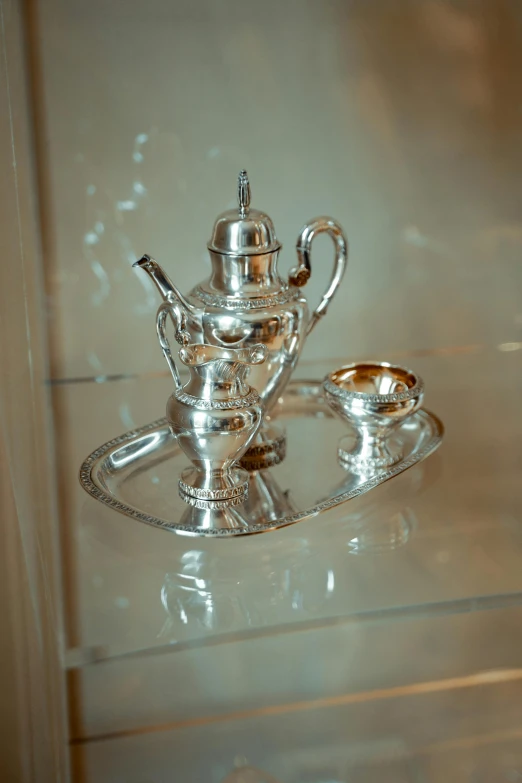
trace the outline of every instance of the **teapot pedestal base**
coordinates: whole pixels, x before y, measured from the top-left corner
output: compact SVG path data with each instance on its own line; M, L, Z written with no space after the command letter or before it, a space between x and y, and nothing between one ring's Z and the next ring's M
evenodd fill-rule
M286 455L286 431L281 425L270 423L271 424L262 426L254 438L250 446L239 462L239 465L249 471L257 471L266 469L279 464L283 461Z
M248 495L249 477L248 472L242 468L236 467L217 473L207 473L194 467L187 467L181 474L179 482L179 491L182 498L189 502L189 498L204 501L219 502L223 501L242 500Z

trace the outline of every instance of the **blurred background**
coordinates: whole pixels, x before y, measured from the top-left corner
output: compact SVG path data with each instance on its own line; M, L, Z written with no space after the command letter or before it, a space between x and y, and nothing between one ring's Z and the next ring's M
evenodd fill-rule
M307 342L303 361L324 357L385 357L397 352L518 341L522 332L522 276L519 251L522 234L519 205L522 121L520 88L522 7L516 0L381 0L266 0L262 2L191 0L136 2L132 0L48 0L30 3L31 47L44 233L52 373L57 379L164 370L152 319L159 300L146 276L130 266L145 251L158 258L184 293L209 274L206 245L216 214L234 205L237 172L246 167L252 182L253 206L270 213L283 246L279 264L283 274L294 264L296 235L304 223L318 214L331 214L343 224L351 245L349 272L328 316ZM315 267L306 295L316 302L330 273L332 249L324 237L315 246Z

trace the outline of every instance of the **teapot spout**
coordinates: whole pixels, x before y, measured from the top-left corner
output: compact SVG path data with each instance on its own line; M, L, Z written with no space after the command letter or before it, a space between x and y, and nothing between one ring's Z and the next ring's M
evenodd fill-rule
M198 309L186 299L172 282L160 265L151 257L146 254L132 265L145 270L156 286L164 300L168 302L177 301L184 310L189 320L197 320Z

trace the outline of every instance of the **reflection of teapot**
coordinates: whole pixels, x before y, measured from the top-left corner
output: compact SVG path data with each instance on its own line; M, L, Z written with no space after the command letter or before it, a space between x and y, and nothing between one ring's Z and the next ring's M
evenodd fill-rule
M161 591L161 601L168 617L160 633L160 637L169 641L189 639L209 633L222 633L262 624L262 616L255 606L244 597L244 585L230 573L217 573L213 563L208 563L201 552L189 551L180 566L180 573L170 572L166 574Z
M159 636L170 641L194 638L207 633L222 633L262 625L266 619L261 608L276 602L281 591L281 586L274 578L274 574L262 563L258 570L247 569L247 575L242 571L235 557L197 549L191 549L182 553L176 565L176 569L166 574L161 591L161 601L168 617ZM228 509L227 513L234 513L236 509ZM220 511L210 511L216 516Z
M294 513L298 510L291 497L290 491L281 489L270 470L250 471L249 493L243 507L243 514L248 519L250 524L269 524Z
M347 241L339 224L331 218L323 217L312 220L300 233L297 244L298 264L291 272L287 282L278 275L277 264L280 247L272 221L266 214L250 208L250 188L246 172L240 172L238 193L239 209L226 212L217 217L208 247L212 266L211 278L196 286L185 298L155 260L146 255L135 263L149 274L165 301L175 303L184 310L191 343L204 343L227 348L248 348L262 342L268 350L268 361L252 370L252 385L258 390L267 413L281 394L294 368L307 336L321 317L325 315L328 306L343 277L347 260ZM324 232L332 236L336 249L334 269L330 284L319 305L310 318L306 301L300 290L311 276L311 244L316 235Z
M176 641L186 640L212 634L243 631L249 628L289 622L312 615L320 610L332 597L335 582L333 572L324 557L311 552L306 539L298 538L282 549L268 542L264 545L258 540L253 547L244 539L246 546L229 553L221 550L193 548L180 553L173 569L166 573L161 590L161 602L168 616L160 633L161 638ZM224 525L222 514L232 516L238 524L245 505L223 510L189 508L186 513L192 515L191 524L198 522L202 529L205 525L216 528Z

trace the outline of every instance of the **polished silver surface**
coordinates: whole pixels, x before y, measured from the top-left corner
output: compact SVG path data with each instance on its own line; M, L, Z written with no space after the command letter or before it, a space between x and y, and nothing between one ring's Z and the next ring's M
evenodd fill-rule
M250 207L251 195L250 184L246 170L242 170L238 176L238 193L239 213L242 218L247 217Z
M213 472L209 474L193 466L182 471L179 481L180 496L190 504L192 499L214 501L243 500L249 492L249 476L246 470L236 467L230 467L220 475L218 480ZM208 486L211 478L212 484Z
M224 212L216 219L211 238L207 245L210 252L220 254L241 256L248 255L258 255L278 251L282 244L278 241L273 223L269 216L263 212L250 208L251 192L247 171L242 170L238 178L238 208Z
M177 533L191 535L235 536L269 531L311 518L370 490L416 464L433 452L440 443L444 429L439 420L427 411L419 410L398 427L392 436L392 447L403 452L403 459L389 468L376 469L372 475L347 472L337 461L338 422L324 398L321 381L292 382L275 410L277 420L286 425L288 453L283 463L268 470L251 474L250 482L251 492L244 502L231 508L210 509L207 501L204 508L189 508L176 492L180 472L187 467L186 459L165 418L125 434L100 447L86 459L81 469L80 480L85 490L101 502L137 520Z
M297 264L287 281L280 276L277 269L280 246L271 219L264 213L250 208L250 186L246 172L242 171L239 176L238 191L238 209L225 212L217 218L208 246L211 263L211 277L195 287L188 296L182 295L158 263L147 254L134 264L148 273L165 301L175 303L183 309L191 343L204 343L227 348L248 348L262 342L268 350L267 361L252 368L251 383L259 392L268 418L273 407L286 386L294 369L308 334L324 315L343 278L348 259L348 244L341 226L330 217L313 218L300 232L297 243ZM320 303L311 315L301 289L310 277L312 268L311 251L314 237L326 232L334 242L335 252L333 273ZM270 440L265 435L264 444Z
M186 317L177 303L164 302L157 311L157 331L160 344L174 380L175 390L167 402L167 419L180 447L195 466L184 470L179 481L179 489L182 499L187 502L236 500L248 494L248 472L232 465L243 455L261 423L262 407L258 393L245 382L251 366L264 362L268 352L263 344L254 345L249 348L229 349L203 344L189 344L189 334L185 331ZM179 351L179 359L188 369L191 377L183 387L172 355L166 331L166 323L169 316L175 326L175 338L182 346Z
M290 284L299 287L304 286L311 276L311 249L314 238L321 233L326 233L331 237L335 247L335 261L330 284L323 295L320 303L313 313L307 328L308 335L317 323L326 313L330 302L341 282L345 271L348 254L348 246L346 238L340 224L332 218L324 216L316 218L303 227L298 238L296 247L298 259L298 265L289 272Z
M421 379L410 370L383 362L365 362L347 365L330 373L323 382L326 400L336 414L351 424L356 434L355 440L349 436L341 439L338 450L339 459L345 467L364 473L379 468L390 467L404 458L400 448L390 449L388 441L394 430L407 418L421 407L424 394L424 385Z

